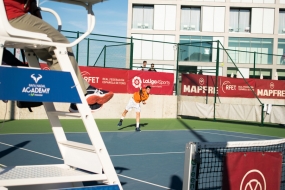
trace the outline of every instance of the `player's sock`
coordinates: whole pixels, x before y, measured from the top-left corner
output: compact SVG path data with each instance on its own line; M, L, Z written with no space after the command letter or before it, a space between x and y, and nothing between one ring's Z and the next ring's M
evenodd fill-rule
M139 123L136 123L136 128L139 128Z
M125 118L122 116L121 119L122 120Z

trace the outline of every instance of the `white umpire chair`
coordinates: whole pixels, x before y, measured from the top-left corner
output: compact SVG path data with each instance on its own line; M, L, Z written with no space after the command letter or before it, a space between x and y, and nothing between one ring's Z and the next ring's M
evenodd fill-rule
M54 51L62 70L70 73L73 80L79 96L82 103L76 103L79 113L73 113L58 111L55 110L55 105L51 102L43 102L53 132L63 159L65 164L47 165L18 166L12 167L0 168L0 189L10 189L10 187L22 189L31 189L34 185L34 189L45 189L44 185L55 185L51 187L62 187L62 184L74 184L86 181L98 181L110 186L115 185L118 189L122 189L121 185L107 150L86 100L67 54L67 47L71 47L77 44L91 33L95 25L95 17L92 10L92 5L104 1L102 0L51 0L66 3L79 5L85 7L87 11L87 31L81 36L70 44L54 43L44 34L37 33L19 30L12 27L8 22L3 2L3 0L0 0L0 60L2 60L4 47L18 48L23 49L27 48L31 49L38 48L42 48L51 46L56 47ZM65 116L81 118L85 126L87 132L92 144L91 145L67 140L65 133L60 123L59 116ZM35 55L31 53L26 53L26 57L28 61L30 69L39 69L39 63Z

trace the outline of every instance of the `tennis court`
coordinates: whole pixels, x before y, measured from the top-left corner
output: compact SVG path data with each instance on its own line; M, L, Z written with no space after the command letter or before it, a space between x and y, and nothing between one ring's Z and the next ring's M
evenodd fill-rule
M236 123L220 122L186 119L142 119L142 132L134 132L135 121L131 119L127 119L121 128L116 128L117 120L96 120L109 153L122 185L125 190L139 190L182 189L185 144L190 141L197 142L215 142L238 141L263 140L276 139L285 137L285 128L275 125L259 127L261 126ZM56 164L63 163L61 156L53 135L50 131L47 120L19 120L1 123L0 150L0 164L4 166L27 165ZM85 143L90 143L88 136L80 125L77 120L62 120L63 126L67 134L68 141L69 140ZM85 185L92 184L91 182Z

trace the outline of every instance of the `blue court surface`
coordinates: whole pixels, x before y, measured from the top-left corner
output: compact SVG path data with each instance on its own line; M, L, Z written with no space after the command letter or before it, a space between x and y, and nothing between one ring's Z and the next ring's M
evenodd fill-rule
M278 138L276 137L265 136L214 130L199 130L191 131L187 130L165 131L145 131L142 127L142 132L102 132L101 134L118 175L124 190L156 190L169 189L182 190L185 144L189 142L214 142L237 141L265 140L272 139ZM63 163L61 156L53 135L54 134L16 134L0 135L0 164L4 166L27 165L58 164ZM68 140L91 144L86 133L67 133Z

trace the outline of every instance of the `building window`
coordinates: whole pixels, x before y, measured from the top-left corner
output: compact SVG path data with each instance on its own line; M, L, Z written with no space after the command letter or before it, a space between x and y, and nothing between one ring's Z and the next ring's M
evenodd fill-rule
M285 10L280 10L279 13L279 32L278 30L279 34L285 34Z
M277 64L285 64L285 39L278 39L278 48L277 52L278 50L277 54L278 54L277 60Z
M229 28L229 32L250 32L250 10L248 9L230 9L230 19Z
M278 79L279 80L285 80L285 70L283 69L277 69Z
M201 62L212 62L212 45L213 37L209 36L180 36L180 40L179 53L179 60L182 61Z
M153 29L153 14L154 6L144 5L134 5L133 8L133 17L132 28L137 29Z
M200 22L201 8L199 7L182 7L181 10L181 30L199 31L200 31Z
M232 62L231 58L234 63L245 64L272 64L273 52L273 39L259 38L242 38L230 37L229 40L229 48L228 52L231 59L230 58L228 58L228 62Z

